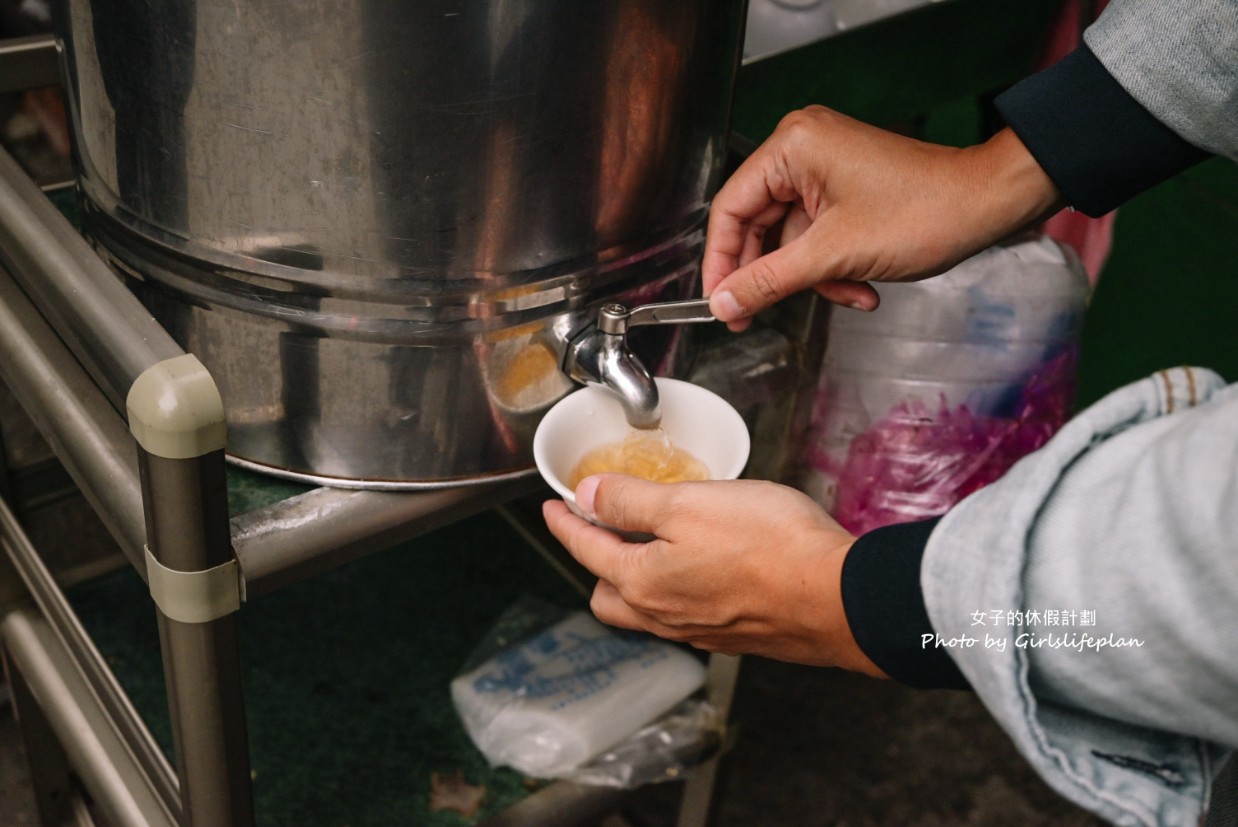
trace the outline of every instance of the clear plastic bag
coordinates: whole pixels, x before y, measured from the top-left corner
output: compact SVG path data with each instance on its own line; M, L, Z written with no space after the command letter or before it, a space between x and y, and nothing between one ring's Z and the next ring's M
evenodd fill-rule
M878 285L882 305L872 315L842 309L833 313L807 443L808 468L803 485L845 527L858 534L891 523L917 520L943 513L959 500L1002 475L1018 459L1044 444L1069 416L1073 406L1079 333L1090 289L1086 275L1073 252L1046 238L1033 236L988 249L938 277L915 283Z
M682 779L695 767L717 754L722 744L725 723L717 709L704 700L689 698L650 725L644 727L576 769L564 774L563 778L584 784L630 789L652 783Z
M505 613L451 685L453 701L469 736L493 766L508 766L536 778L569 778L585 783L625 787L681 776L691 763L719 743L720 725L709 706L698 701L681 704L704 685L705 669L699 659L676 646L646 635L606 628L586 612L567 612L524 600Z

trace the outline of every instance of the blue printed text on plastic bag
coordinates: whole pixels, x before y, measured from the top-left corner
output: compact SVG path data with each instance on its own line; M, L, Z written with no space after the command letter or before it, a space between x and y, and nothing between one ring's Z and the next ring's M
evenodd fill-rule
M475 678L473 689L480 693L507 693L531 699L556 698L551 708L558 709L605 689L616 681L614 667L622 662L637 661L641 669L668 658L668 652L645 636L610 633L598 636L588 636L573 632L556 634L553 629L539 634L518 648L505 651L496 658L495 668Z

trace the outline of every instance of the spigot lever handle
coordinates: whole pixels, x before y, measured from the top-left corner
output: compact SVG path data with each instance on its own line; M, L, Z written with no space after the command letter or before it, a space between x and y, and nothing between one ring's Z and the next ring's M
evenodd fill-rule
M630 327L645 325L690 323L716 321L715 316L709 311L709 299L699 299L656 303L640 306L629 310L619 303L611 303L602 307L599 313L598 327L603 333L622 334Z

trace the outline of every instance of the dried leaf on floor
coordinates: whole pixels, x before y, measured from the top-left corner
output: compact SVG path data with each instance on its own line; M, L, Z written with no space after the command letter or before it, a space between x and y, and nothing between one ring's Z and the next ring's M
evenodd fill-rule
M449 810L470 818L476 815L486 794L486 786L469 784L465 779L462 771L458 769L451 775L432 771L429 808L430 812Z

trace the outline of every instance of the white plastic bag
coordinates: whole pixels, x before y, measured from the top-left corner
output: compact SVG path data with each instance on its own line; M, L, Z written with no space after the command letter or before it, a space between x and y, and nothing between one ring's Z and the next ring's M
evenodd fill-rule
M586 612L575 612L544 630L507 647L451 682L452 699L470 737L493 766L506 765L530 776L544 778L563 777L665 713L704 684L705 668L696 657L670 644L645 635L626 633L602 625Z

